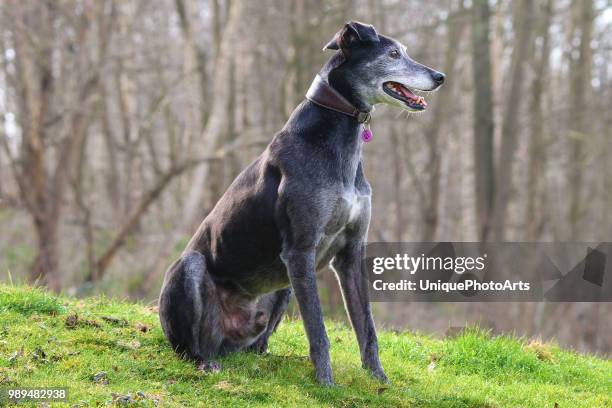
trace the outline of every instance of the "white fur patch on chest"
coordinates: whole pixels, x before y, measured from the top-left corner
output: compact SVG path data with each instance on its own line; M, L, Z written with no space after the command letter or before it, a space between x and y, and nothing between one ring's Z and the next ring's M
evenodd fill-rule
M318 267L332 259L335 254L345 246L347 238L346 231L349 225L360 222L363 212L367 207L369 197L360 195L353 192L346 192L341 197L336 204L337 206L334 212L334 218L328 224L322 236L317 249L316 260Z
M349 215L347 224L350 224L356 221L360 216L362 211L365 207L364 197L359 196L354 193L345 195L344 199L347 203L349 208Z

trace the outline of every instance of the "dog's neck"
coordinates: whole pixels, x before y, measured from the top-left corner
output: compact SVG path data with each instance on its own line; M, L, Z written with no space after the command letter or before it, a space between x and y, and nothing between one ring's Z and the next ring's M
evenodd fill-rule
M310 152L314 164L319 160L324 160L326 168L333 169L336 176L346 185L354 185L356 179L358 165L360 161L363 142L360 136L363 126L354 118L345 114L320 106L306 99L296 108L284 126L283 131L305 141L308 149L313 148Z
M335 163L329 167L335 169L345 184L353 185L356 179L358 166L360 161L363 143L361 136L363 125L351 116L319 105L307 99L294 110L283 129L288 132L308 142L308 145L316 146L316 152L326 152L322 157ZM343 61L342 53L337 53L328 62L318 74L333 88L358 109L365 112L370 111L372 106L367 104L359 98L350 83L343 77L342 72L335 70Z
M360 98L353 84L351 84L347 77L341 70L341 66L344 61L344 57L341 52L338 52L332 56L324 66L319 73L319 75L322 79L326 80L328 84L360 111L368 112L372 110L372 105Z

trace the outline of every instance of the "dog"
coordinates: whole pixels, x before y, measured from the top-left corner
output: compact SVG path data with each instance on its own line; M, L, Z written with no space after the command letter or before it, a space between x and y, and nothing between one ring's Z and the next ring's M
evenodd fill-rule
M358 341L363 367L382 382L388 381L379 359L377 337L368 298L368 281L361 267L371 211L371 189L364 175L362 160L362 147L369 133L370 113L375 105L383 103L409 111L423 111L427 105L423 97L415 95L411 90L433 91L444 82L445 75L416 62L407 55L405 46L396 40L377 33L373 26L349 21L323 49L335 52L318 74L307 95L260 156L240 173L201 224L181 256L166 272L159 300L160 321L165 335L176 352L198 363L201 370L216 370L220 368L214 358L239 350L266 352L270 336L278 326L294 292L309 342L310 358L314 366L316 380L323 385L333 385L329 348L316 282L316 272L330 264L338 277L347 311Z

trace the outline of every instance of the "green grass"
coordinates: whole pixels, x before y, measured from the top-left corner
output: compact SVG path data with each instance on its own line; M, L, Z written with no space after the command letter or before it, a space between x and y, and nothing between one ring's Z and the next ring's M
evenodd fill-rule
M327 326L331 345L332 363L337 387L321 387L314 382L312 368L307 356L307 343L300 321L285 320L271 340L269 355L235 354L220 360L224 370L216 374L205 374L197 371L192 364L177 358L164 339L155 310L139 305L101 298L81 300L53 296L37 289L0 286L0 388L14 386L69 387L69 401L65 406L95 406L120 403L122 397L129 395L129 404L136 406L302 406L356 407L360 406L453 407L551 407L612 407L612 362L563 350L556 346L507 337L494 337L476 329L465 331L455 338L441 340L412 333L379 332L381 359L391 381L391 385L381 385L360 368L358 348L351 330L343 325L329 322Z

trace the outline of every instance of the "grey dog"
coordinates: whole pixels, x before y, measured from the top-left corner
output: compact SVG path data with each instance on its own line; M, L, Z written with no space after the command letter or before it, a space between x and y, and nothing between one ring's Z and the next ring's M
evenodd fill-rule
M172 264L166 273L159 301L159 312L163 331L176 352L199 363L201 369L214 370L219 368L216 357L238 350L267 351L269 337L277 328L293 291L296 298L310 346L310 358L314 365L316 379L323 384L333 384L328 341L317 289L316 272L330 263L338 277L349 317L357 337L363 366L381 381L388 381L379 359L376 333L368 298L368 282L361 265L371 211L371 189L364 175L362 161L362 133L368 124L373 105L383 103L413 112L425 109L426 101L409 89L432 91L444 83L444 75L412 60L400 42L377 33L371 25L349 21L323 49L335 52L319 73L307 97L295 110L281 131L276 134L263 153L240 173L202 223L179 259Z

